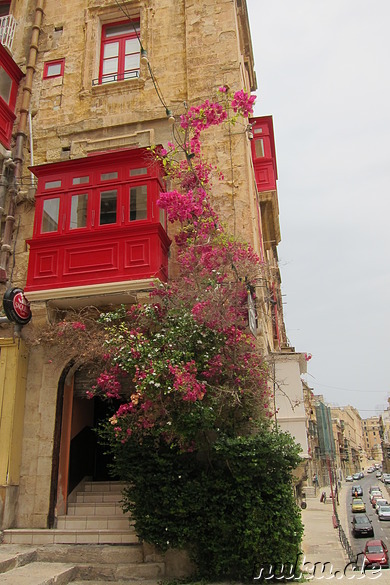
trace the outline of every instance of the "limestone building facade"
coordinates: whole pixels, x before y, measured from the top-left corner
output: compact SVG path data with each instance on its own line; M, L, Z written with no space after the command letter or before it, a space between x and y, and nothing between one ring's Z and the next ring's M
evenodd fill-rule
M171 140L173 118L177 119L188 105L196 105L215 94L219 86L255 91L257 87L246 2L242 0L15 0L0 3L0 143L0 205L2 212L2 244L0 256L0 292L18 294L21 305L28 300L32 320L15 324L1 317L0 404L0 528L55 528L58 515L66 513L73 442L85 427L95 424L97 413L81 396L76 373L61 355L49 360L42 346L25 344L39 324L51 322L68 311L91 305L102 307L146 301L151 279L165 281L174 274L174 249L170 255L172 233L155 202L164 179L148 157L148 148ZM251 126L238 126L232 133L221 127L210 132L205 144L207 156L222 172L226 179L213 187L213 204L233 235L249 243L264 261L264 274L257 289L257 334L263 354L278 354L287 343L283 317L277 248L280 238L276 159L272 117L253 118ZM298 373L300 356L286 356ZM99 460L90 474L99 479ZM78 450L85 449L80 439Z

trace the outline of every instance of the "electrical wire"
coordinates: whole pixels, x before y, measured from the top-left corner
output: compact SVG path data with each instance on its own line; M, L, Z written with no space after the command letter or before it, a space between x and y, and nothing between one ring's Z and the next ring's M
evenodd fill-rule
M316 381L316 385L322 386L327 388L349 392L368 393L390 393L390 390L362 390L350 389L341 387L337 387L328 385L318 382L314 376L308 373L306 374Z
M151 67L149 60L147 60L148 69L156 93L161 103L165 109L166 116L171 116L172 114L165 100L156 78ZM130 22L133 28L138 41L140 46L141 54L146 52L142 44L140 37L139 32L136 27L133 20L130 15L119 1L120 0L115 0L116 4Z

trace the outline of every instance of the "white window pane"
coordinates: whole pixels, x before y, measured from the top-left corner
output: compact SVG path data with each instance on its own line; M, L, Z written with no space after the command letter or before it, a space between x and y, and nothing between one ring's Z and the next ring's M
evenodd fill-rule
M103 64L103 75L114 73L118 72L118 60L119 59L115 58L113 59L109 59L104 61Z
M115 43L111 43L107 44L104 45L104 58L107 59L105 58L117 57L119 53L119 44L120 43L116 42Z
M44 200L42 222L41 229L41 233L56 232L58 229L59 207L60 203L60 198L56 198L52 199Z
M125 43L125 54L140 52L140 44L137 38L133 39L127 39Z
M62 64L60 63L55 63L57 64L52 64L47 66L47 70L46 75L48 77L54 76L58 76L61 74L61 70Z
M137 55L129 55L125 57L125 71L129 71L131 70L138 69L140 65L140 58L139 54L135 54Z

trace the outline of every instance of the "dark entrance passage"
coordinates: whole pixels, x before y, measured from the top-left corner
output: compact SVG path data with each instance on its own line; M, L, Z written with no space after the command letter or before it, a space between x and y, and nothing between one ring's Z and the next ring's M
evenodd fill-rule
M64 373L59 382L59 388L57 410L57 424L55 436L55 446L53 462L50 511L48 518L48 526L54 526L56 516L66 514L67 508L68 496L84 478L94 481L105 481L118 479L110 472L110 456L106 453L107 449L100 441L96 431L100 424L112 416L120 405L115 401L106 401L99 398L88 399L86 393L96 382L96 372L93 366L87 365L73 373L69 371Z
M86 367L76 372L74 376L74 386L72 416L72 427L70 448L68 493L70 493L84 477L88 477L95 481L107 481L114 478L110 472L111 457L107 453L107 447L102 444L96 431L102 423L106 421L115 413L119 406L118 401L104 400L99 398L87 399L86 392L95 383L96 375L91 373L90 369Z

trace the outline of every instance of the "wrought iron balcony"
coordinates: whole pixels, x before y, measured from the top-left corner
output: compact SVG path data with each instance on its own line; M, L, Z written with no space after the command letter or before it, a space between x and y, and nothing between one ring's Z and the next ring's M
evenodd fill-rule
M12 46L15 32L17 23L15 19L12 14L0 17L0 43L7 49L11 52L12 50Z

